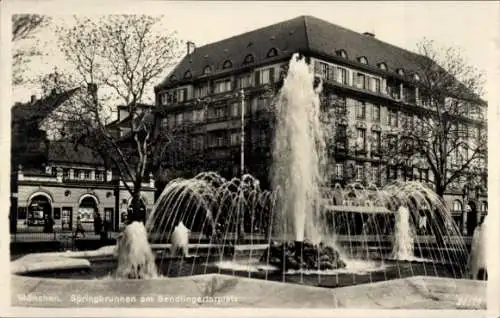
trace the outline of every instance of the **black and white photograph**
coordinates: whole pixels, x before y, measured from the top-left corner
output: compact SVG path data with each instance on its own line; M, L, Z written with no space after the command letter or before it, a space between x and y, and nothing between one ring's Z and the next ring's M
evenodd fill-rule
M494 163L488 170L489 150L496 150L498 101L493 99L499 87L492 77L500 72L500 2L496 1L379 1L278 1L134 1L7 1L2 4L2 149L11 149L3 155L2 190L5 232L1 244L6 251L5 299L7 316L32 311L42 315L122 315L126 312L145 317L145 309L164 317L178 309L199 317L202 311L235 309L234 316L259 315L272 309L303 317L316 308L333 317L345 309L391 313L427 315L484 315L496 312L500 298L491 291L498 287L498 216L488 214L490 201L496 201L498 174Z

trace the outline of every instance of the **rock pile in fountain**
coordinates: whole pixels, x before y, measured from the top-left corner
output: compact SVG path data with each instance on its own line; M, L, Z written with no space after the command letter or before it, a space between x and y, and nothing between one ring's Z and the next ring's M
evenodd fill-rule
M270 246L264 253L260 261L274 266L283 271L304 269L307 270L316 270L337 269L346 267L346 263L341 259L339 253L332 247L323 245L322 243L316 245L306 242L285 242L281 243L273 242Z

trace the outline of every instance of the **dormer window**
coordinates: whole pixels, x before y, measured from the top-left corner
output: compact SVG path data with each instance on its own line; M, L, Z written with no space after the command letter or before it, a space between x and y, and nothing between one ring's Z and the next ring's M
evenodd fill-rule
M358 60L360 63L364 64L368 64L368 61L366 57L362 56L363 57L359 57Z
M204 69L203 71L203 75L207 75L211 74L212 70L210 66L207 65Z
M254 58L253 54L249 54L245 56L244 60L244 64L249 64L254 62Z
M227 69L232 68L232 62L230 60L226 60L223 64L223 69Z
M387 70L387 65L386 64L382 62L383 63L379 63L378 66L379 68L383 70Z
M401 76L404 76L404 70L402 68L398 68L400 69L397 69L397 74Z
M176 76L175 75L171 75L170 77L170 81L173 82L177 80Z
M337 50L336 52L337 56L344 58L345 58L349 57L347 56L347 52L345 50L341 49L342 50Z
M272 57L277 56L277 50L275 48L271 48L267 54L268 59L269 58Z
M192 77L192 75L190 71L189 70L184 73L184 78L187 79L191 79Z
M413 77L415 81L420 81L420 77L416 72Z

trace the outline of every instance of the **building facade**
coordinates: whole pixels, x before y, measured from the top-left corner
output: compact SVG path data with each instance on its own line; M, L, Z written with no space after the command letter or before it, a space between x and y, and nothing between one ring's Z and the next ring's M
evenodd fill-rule
M84 226L89 229L93 228L94 216L99 213L102 219L108 221L112 230L117 230L126 224L129 209L131 205L131 195L124 183L91 149L80 146L76 147L67 141L57 140L48 136L45 123L47 118L78 91L72 90L61 93L54 92L40 99L33 97L29 103L16 105L12 108L11 191L11 207L10 212L11 232L20 231L34 232L43 230L46 217L53 217L55 231L75 229L76 220L79 216ZM145 215L149 213L154 205L155 185L153 177L149 176L142 185L142 208Z
M182 149L171 153L170 164L184 167L187 177L206 170L215 171L228 178L249 172L259 179L264 187L269 187L269 178L272 159L271 149L274 118L269 108L286 75L289 60L294 52L303 55L314 69L315 77L323 82L321 100L324 118L333 118L328 146L331 164L327 177L332 185L359 182L365 185L373 184L379 187L396 180L417 180L432 185L434 178L432 171L424 162L395 163L384 156L384 141L406 128L406 124L421 115L426 109L425 99L419 93L419 73L414 71L418 55L378 40L370 33L360 34L312 17L303 16L197 48L188 42L188 51L185 57L161 84L155 88L157 110L164 133L175 133L188 141ZM486 177L465 186L465 177L450 186L444 198L455 221L465 234L471 234L477 223L487 211ZM476 137L484 128L478 118L465 118L459 122ZM485 168L481 173L487 175Z

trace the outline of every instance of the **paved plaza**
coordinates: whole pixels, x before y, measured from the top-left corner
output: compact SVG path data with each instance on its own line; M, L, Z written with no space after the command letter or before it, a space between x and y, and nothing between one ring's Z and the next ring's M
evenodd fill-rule
M107 246L94 251L29 254L11 263L12 279L12 291L11 300L13 306L58 307L184 307L193 308L205 306L212 307L244 307L255 306L271 308L346 308L369 309L486 309L486 282L479 281L419 276L361 285L332 289L290 284L217 274L211 274L172 278L162 278L151 280L125 280L104 278L91 280L40 278L19 275L39 270L88 269L91 263L85 258L113 255L114 246ZM169 248L168 243L155 248ZM244 249L249 246L238 246L238 249Z

